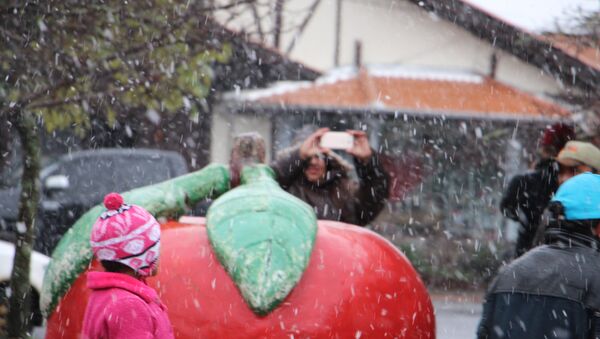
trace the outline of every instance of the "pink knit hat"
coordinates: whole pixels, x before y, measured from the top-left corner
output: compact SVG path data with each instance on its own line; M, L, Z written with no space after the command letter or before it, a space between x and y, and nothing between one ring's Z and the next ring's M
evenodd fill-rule
M130 267L142 276L149 276L158 262L160 247L160 227L157 221L150 213L140 206L124 204L122 196L117 193L108 193L104 199L104 204L107 209L97 220L93 226L90 241L93 252L98 260L115 261Z

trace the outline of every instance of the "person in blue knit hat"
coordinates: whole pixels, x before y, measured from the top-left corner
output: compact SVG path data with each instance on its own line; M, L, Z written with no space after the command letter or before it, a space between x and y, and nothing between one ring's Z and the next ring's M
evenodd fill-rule
M479 339L502 338L600 338L600 175L587 172L573 177L562 184L548 207L551 214L551 220L546 230L544 245L534 248L502 269L489 287L484 304L482 317L477 334Z

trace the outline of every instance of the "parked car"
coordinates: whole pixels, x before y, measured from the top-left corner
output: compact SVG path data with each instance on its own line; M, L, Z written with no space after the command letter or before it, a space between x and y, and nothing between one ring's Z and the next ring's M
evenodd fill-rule
M8 309L7 305L8 301L10 281L13 264L14 252L14 246L12 243L0 240L0 337L3 337L3 332L6 321L5 319ZM49 257L43 254L34 251L31 256L30 277L30 281L33 292L31 296L32 317L31 326L41 326L43 319L39 306L39 298L45 272L50 261Z
M121 192L156 183L188 173L187 164L181 155L175 152L149 149L96 149L69 153L62 156L55 162L43 168L40 176L42 187L36 227L36 239L34 248L44 254L50 254L62 236L82 214L101 201L105 194L114 191ZM9 240L14 235L18 209L20 185L0 190L0 236Z

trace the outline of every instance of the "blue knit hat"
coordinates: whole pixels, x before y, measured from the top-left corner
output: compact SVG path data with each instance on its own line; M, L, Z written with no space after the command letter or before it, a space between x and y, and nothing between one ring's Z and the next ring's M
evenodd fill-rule
M563 205L565 213L565 220L587 220L600 219L600 175L589 173L583 173L568 180L561 185L558 190L552 201L558 201Z

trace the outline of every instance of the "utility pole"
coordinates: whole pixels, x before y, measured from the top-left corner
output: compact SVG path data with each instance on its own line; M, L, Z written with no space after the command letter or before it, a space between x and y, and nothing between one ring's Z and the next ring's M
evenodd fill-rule
M341 18L342 4L342 0L336 0L336 9L335 32L335 40L334 61L334 65L335 67L339 66L341 37Z
M362 43L360 40L356 40L355 42L354 59L354 63L357 70L359 70L362 66Z
M498 58L496 53L494 52L493 52L490 58L490 62L489 77L493 79L497 78L496 77L496 73L498 64Z

